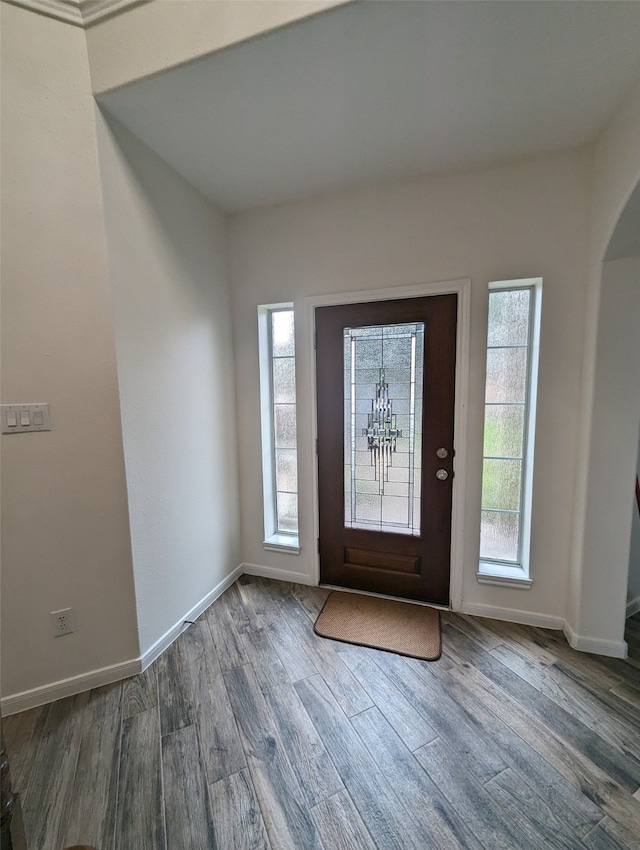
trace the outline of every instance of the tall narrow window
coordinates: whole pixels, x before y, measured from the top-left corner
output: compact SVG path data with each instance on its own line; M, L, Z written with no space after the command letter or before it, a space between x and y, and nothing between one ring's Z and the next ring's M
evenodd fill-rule
M489 296L482 491L482 502L479 580L490 580L505 583L516 582L530 587L529 557L536 386L541 280L527 280L491 284Z
M295 365L294 314L292 304L259 307L259 334L263 467L264 521L264 543L267 548L281 548L298 551L298 510Z

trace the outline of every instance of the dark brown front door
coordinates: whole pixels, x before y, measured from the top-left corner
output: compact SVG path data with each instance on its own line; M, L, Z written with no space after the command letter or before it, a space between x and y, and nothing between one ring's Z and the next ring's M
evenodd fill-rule
M457 298L456 294L316 308L316 352L318 431L319 526L320 577L323 583L449 605Z

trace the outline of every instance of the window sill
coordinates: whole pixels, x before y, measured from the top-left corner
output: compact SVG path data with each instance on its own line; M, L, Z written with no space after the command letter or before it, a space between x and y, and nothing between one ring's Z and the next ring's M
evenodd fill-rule
M532 581L522 567L483 561L481 561L476 576L478 583L511 587L523 590L528 590L532 585Z
M284 552L288 554L293 554L298 555L301 551L299 543L299 539L297 535L274 534L263 541L264 550Z

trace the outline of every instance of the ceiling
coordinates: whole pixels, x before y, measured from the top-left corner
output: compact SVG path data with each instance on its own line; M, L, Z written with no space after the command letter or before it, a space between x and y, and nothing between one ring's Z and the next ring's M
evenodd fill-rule
M507 2L443 2L386 0L347 5L98 97L101 106L131 130L183 176L226 211L235 211L387 179L476 166L525 155L578 146L593 140L640 74L640 3L635 0Z

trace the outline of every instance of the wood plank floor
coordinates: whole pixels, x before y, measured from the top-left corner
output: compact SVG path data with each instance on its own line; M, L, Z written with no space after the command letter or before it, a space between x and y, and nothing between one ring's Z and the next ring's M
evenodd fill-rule
M103 850L445 850L638 850L640 846L640 614L627 620L628 660L607 659L574 652L559 632L443 613L443 653L440 661L428 663L318 638L311 627L327 595L326 590L244 576L207 610L147 671L137 677L3 719L3 729L12 765L15 790L21 792L29 850L60 850L67 845L86 843Z

